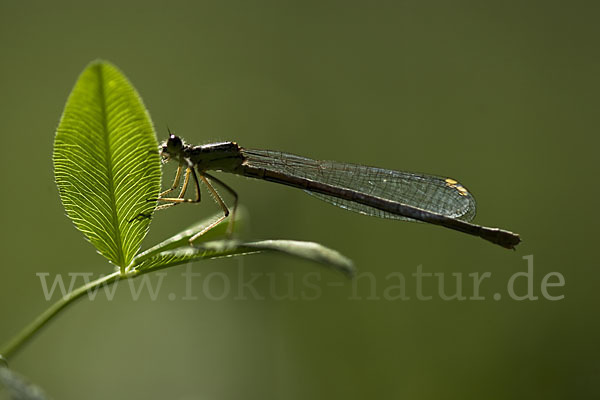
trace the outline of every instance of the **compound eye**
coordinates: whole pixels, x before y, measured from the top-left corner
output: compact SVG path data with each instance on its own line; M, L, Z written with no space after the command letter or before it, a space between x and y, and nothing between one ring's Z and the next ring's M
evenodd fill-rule
M183 144L181 139L177 136L171 134L167 142L167 151L175 153L179 151L183 148Z

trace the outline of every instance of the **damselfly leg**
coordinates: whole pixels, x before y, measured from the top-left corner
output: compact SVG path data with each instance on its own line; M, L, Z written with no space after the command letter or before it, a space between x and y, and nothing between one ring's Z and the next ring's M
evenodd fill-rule
M204 173L204 175L212 181L216 182L218 184L232 195L234 199L233 206L231 210L231 218L228 226L227 233L228 237L232 235L235 221L236 213L238 206L238 195L236 191L235 191L228 185L219 179L211 175Z
M234 190L222 181L213 176L203 172L200 176L201 179L205 184L215 200L222 208L224 215L196 234L190 239L190 243L192 242L213 228L229 216L230 212L227 206L217 191L211 183L212 180L217 183L231 194L234 198L234 203L231 211L231 215L226 232L226 234L229 238L232 234L235 221L235 216L238 205L238 195Z
M220 223L230 215L230 211L223 199L211 183L213 181L218 184L230 193L234 198L234 202L231 213L231 217L226 232L227 236L231 236L233 231L234 219L238 204L238 196L235 191L222 181L215 177L200 171L197 173L193 167L189 167L185 170L183 185L178 197L165 197L163 196L175 190L179 185L183 168L181 164L178 169L172 186L168 189L162 192L157 200L165 202L168 204L162 204L156 207L155 211L166 209L178 204L187 203L199 203L201 200L200 181L206 186L214 200L222 209L223 215L199 232L194 235L188 240L192 246L193 242ZM195 183L196 199L185 198L185 194L189 185L190 175Z
M161 198L167 194L173 191L179 187L181 175L183 170L183 165L179 164L174 181L170 188L164 191L159 194L159 198Z
M158 206L155 210L160 210L168 208L178 204L185 203L199 203L201 200L200 188L199 183L196 172L192 167L188 167L185 172L183 185L179 195L177 198L163 197L161 196L174 190L173 188L169 189L162 193L157 200L166 202L169 204L163 204ZM196 195L195 199L184 198L186 192L189 184L189 180L190 174L194 180ZM177 182L177 176L176 179Z

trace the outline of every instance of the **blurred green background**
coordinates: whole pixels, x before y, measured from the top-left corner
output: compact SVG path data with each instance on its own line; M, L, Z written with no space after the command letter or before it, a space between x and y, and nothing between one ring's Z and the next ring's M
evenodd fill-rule
M219 176L236 188L251 217L240 234L247 239L296 239L317 241L352 257L362 275L355 295L351 282L316 265L280 256L261 255L197 263L191 268L202 276L193 280L194 300L185 300L185 266L166 271L156 302L144 291L136 302L125 282L110 302L101 294L95 301L83 300L64 312L10 363L57 399L213 399L402 398L417 399L594 398L599 396L598 281L597 149L600 27L598 2L520 1L380 1L66 2L0 1L0 114L3 133L1 217L0 342L6 341L48 306L36 273L63 274L78 272L108 273L111 268L66 218L54 184L51 157L54 132L71 87L87 63L101 57L119 66L142 95L161 140L168 126L194 144L236 139L242 146L275 149L312 157L452 176L464 183L478 198L477 222L519 232L524 240L515 252L443 228L364 217L333 207L287 187L231 176ZM424 272L443 273L449 294L454 286L453 274L462 273L464 295L473 295L469 273L492 274L481 286L482 301L444 301L431 281L423 289L434 298L419 302L412 275L421 265ZM180 207L157 214L145 243L146 247L219 210L207 200L199 206ZM515 301L507 295L507 282L514 273L527 270L526 255L534 256L534 288L538 301ZM543 299L539 288L542 278L551 271L563 274L566 284L549 292L565 298L556 302ZM389 300L383 295L395 272L404 274L409 300ZM254 273L256 293L236 301L237 279L249 280ZM290 281L297 298L303 289L316 299L279 299L272 295L290 293ZM231 293L219 301L209 299L226 291L220 272L231 282ZM311 272L317 276L318 292L302 283ZM527 286L522 279L516 289L523 294ZM374 279L376 294L370 293L369 278Z

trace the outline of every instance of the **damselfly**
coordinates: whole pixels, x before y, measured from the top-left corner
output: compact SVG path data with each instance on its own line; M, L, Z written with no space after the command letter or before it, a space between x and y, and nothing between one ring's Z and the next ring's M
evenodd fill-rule
M231 212L213 185L218 184L233 196L232 214L237 209L238 194L226 184L206 171L220 171L278 183L298 188L320 199L342 208L367 215L385 218L424 222L441 226L479 237L506 248L513 249L520 241L519 235L503 229L486 227L470 223L475 215L475 200L465 187L454 179L422 174L397 171L332 161L320 161L276 151L249 149L241 147L235 142L225 142L195 146L188 145L178 136L172 134L161 145L159 150L164 163L173 160L179 163L173 184L169 189L161 193L158 199L164 203L155 210L167 208L176 204L201 202L200 181L205 185L223 211L223 216L189 239L190 243L225 219ZM195 187L196 199L184 198L191 178ZM182 187L178 197L164 197L179 187L182 174L184 178ZM233 217L227 229L231 233Z

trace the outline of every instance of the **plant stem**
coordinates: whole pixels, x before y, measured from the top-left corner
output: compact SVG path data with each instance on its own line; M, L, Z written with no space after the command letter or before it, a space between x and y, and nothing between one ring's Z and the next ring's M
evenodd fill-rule
M102 285L109 285L123 278L127 279L127 276L124 276L118 271L86 284L65 295L40 315L11 340L3 345L0 349L0 355L6 359L10 358L18 350L42 328L47 323L66 307L88 292L93 290Z

